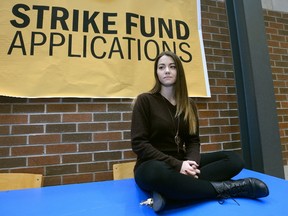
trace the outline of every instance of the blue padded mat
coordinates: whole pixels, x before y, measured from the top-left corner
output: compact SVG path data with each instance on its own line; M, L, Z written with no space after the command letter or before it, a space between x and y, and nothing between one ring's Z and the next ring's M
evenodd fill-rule
M136 185L133 179L98 182L45 187L37 189L31 189L0 192L0 216L19 216L23 215L32 216L91 216L95 216L150 215L156 215L150 207L140 205L139 203L148 198L148 195L139 189ZM213 200L198 202L168 210L163 211L158 215L182 215L197 216L201 215L205 216L209 215L230 216L248 216L252 215L271 216L284 216L288 215L288 182L284 180L249 170L244 170L235 178L255 177L264 181L268 186L271 194L265 198L257 200L253 200L241 198L236 199L240 206L231 199L226 200L221 206L217 200Z

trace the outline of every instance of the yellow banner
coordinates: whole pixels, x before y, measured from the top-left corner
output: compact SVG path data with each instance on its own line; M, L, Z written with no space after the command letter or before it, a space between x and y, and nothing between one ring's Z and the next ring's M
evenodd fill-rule
M190 96L210 97L210 95L201 29L200 0L70 0L0 0L0 95L23 97L113 97L130 98L150 89L154 83L153 70L153 62L158 54L164 50L171 50L179 56L183 62L186 74Z

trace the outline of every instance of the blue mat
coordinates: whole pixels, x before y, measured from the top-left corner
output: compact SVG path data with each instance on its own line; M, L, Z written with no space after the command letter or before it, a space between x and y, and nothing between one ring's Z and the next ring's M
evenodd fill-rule
M45 187L38 189L32 189L9 191L0 192L0 216L18 216L22 215L33 216L61 216L95 216L150 215L156 215L150 207L140 205L139 203L148 198L147 194L140 190L136 185L133 179L98 182L57 186ZM236 199L240 206L231 199L226 200L224 204L220 205L217 200L212 200L195 203L161 212L159 215L182 215L197 216L201 215L206 216L211 215L228 216L248 216L252 215L271 216L284 216L288 215L288 182L282 179L277 178L248 170L244 170L235 178L255 177L264 181L268 186L270 191L270 195L264 199L255 200L240 198Z

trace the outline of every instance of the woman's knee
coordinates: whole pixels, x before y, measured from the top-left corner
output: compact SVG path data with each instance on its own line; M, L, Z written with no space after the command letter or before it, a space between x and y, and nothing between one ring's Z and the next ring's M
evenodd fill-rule
M138 185L143 188L147 190L151 190L152 188L157 187L162 184L165 179L167 180L167 173L169 169L169 167L165 162L157 161L149 161L140 165L137 169L135 175L135 179Z
M237 153L233 151L228 151L230 152L226 152L227 158L228 156L229 164L232 164L230 165L234 167L233 168L239 172L245 167L245 164L243 158Z

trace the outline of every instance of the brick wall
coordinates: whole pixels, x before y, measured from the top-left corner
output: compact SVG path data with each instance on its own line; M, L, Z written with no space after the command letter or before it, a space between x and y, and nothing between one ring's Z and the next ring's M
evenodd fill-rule
M112 179L112 165L121 161L135 160L135 156L130 147L130 141L131 99L93 99L89 98L79 99L75 98L27 99L4 97L0 97L0 172L18 172L41 173L45 176L44 185L53 185L107 180ZM241 151L238 111L228 26L224 1L202 0L202 27L212 98L196 98L200 116L202 151L205 152L226 149ZM283 165L288 164L288 115L287 85L288 59L287 55L288 41L288 15L284 13L274 12L264 10L265 22L267 29L267 36L269 44L276 96L283 153Z
M269 48L271 65L274 84L274 90L276 99L279 124L281 142L282 146L283 160L284 165L288 165L288 13L284 13L264 10L264 18L266 27L267 39Z
M122 99L19 99L4 97L0 97L0 115L0 171L44 173L45 177L45 185L52 185L105 180L112 179L111 165L117 161L134 159L135 155L131 152L129 135L131 114L131 100Z
M237 101L235 84L233 68L232 57L226 11L223 1L215 1L207 0L202 2L202 28L209 79L212 97L207 99L200 98L196 99L199 111L201 130L200 128L202 146L201 150L204 152L211 151L232 149L239 150L241 149L240 138L240 132L237 105Z

